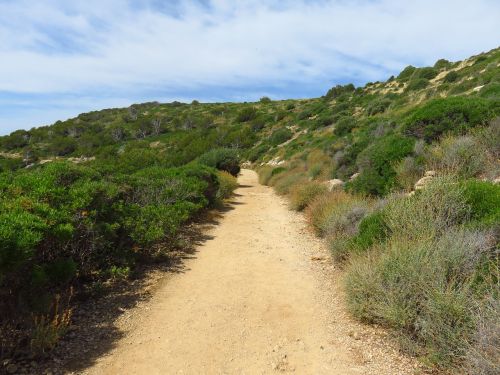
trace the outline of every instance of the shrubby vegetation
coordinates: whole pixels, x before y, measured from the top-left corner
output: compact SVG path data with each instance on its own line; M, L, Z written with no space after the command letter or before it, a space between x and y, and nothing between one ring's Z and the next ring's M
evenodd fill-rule
M428 365L460 372L490 374L498 372L500 353L498 346L499 297L500 189L498 182L500 175L500 104L495 94L500 53L496 50L479 57L473 65L462 65L439 60L433 68L407 67L399 76L386 82L368 84L361 90L336 86L329 91L322 105L307 102L297 109L300 127L308 131L286 145L282 151L268 152L271 156L286 159L279 167L262 166L258 169L262 180L281 194L289 194L291 209L304 210L313 231L328 242L333 259L345 268L345 287L349 309L358 319L390 328L398 335L402 350L420 358ZM330 111L334 123L331 130L323 130L312 122ZM326 181L333 178L345 180L334 191L326 192ZM415 192L415 183L425 175L425 179ZM437 89L441 98L434 98Z
M16 339L2 349L4 354L13 352L15 343L31 342L40 352L55 346L70 319L68 309L56 312L49 308L58 294L59 306L67 305L72 286L77 291L105 280L125 280L140 262L161 259L175 243L180 230L203 210L229 197L235 188L241 161L250 161L258 169L260 182L291 198L291 209L304 210L314 231L327 241L335 260L345 267L347 298L352 314L362 320L385 325L399 334L402 348L439 367L466 368L471 373L493 373L498 364L498 333L499 307L498 272L499 187L491 182L500 176L500 134L499 69L500 53L499 49L474 57L462 64L440 60L432 67L407 67L395 78L358 87L351 84L334 86L323 98L279 101L263 98L257 103L147 103L87 113L49 126L17 131L0 138L0 306L2 332ZM416 182L432 169L428 184L410 195Z

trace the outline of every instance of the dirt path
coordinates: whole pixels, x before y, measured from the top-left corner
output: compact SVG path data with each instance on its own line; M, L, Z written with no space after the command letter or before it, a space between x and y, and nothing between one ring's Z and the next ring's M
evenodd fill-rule
M285 201L275 195L272 189L259 185L254 171L244 170L239 178L240 186L230 211L226 213L220 224L209 233L213 238L202 245L196 258L188 261L186 272L167 279L159 288L147 305L134 313L132 327L107 356L100 358L87 373L94 374L261 374L294 372L300 374L414 374L412 362L398 355L379 331L353 323L346 315L337 290L338 279L321 243L307 232L302 217L288 210Z

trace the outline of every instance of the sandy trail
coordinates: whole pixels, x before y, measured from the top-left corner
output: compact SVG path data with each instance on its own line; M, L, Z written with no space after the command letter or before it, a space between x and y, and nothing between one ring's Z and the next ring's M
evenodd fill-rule
M276 196L272 189L258 184L255 172L244 169L239 179L241 185L232 205L233 209L227 212L219 225L214 227L209 234L214 237L201 245L196 258L187 261L187 272L170 277L160 286L151 300L134 318L134 326L107 356L101 358L85 373L96 374L264 374L293 372L299 374L365 374L412 373L410 362L402 358L373 331L348 320L336 291L334 272L322 244L307 232L302 217L288 210L284 200Z

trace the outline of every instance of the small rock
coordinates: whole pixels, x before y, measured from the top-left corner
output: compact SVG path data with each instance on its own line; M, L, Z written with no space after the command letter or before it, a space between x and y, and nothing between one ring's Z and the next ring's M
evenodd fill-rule
M333 180L326 181L326 184L329 190L330 191L334 191L332 190L338 189L343 187L344 183L342 180L338 179L331 179Z
M361 174L359 173L355 173L350 177L350 181L354 180L356 178Z
M437 171L431 170L427 171L426 171L424 175L426 177L435 177L437 173L435 172Z

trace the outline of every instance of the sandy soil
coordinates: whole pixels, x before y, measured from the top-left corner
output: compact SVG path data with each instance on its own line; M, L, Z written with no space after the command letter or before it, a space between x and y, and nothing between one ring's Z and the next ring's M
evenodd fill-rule
M187 261L185 272L165 279L147 304L138 309L121 329L127 331L110 352L97 360L93 367L83 372L91 374L265 374L293 372L299 374L411 374L419 372L414 361L400 355L384 331L353 322L346 314L339 286L339 272L335 270L322 243L308 232L302 216L288 210L286 202L269 188L258 184L255 172L244 169L239 179L240 186L229 210L219 224L210 231L211 239L201 245L196 257Z

